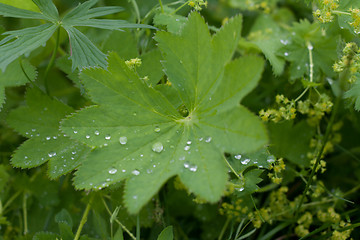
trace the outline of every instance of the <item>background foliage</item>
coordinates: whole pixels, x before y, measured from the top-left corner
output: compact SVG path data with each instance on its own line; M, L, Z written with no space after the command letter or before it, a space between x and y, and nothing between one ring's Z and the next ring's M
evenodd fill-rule
M360 2L353 0L329 0L307 1L283 0L163 1L151 0L55 1L35 0L0 0L0 58L0 155L0 239L267 239L360 239L359 183L360 179L360 52L358 47L360 27Z

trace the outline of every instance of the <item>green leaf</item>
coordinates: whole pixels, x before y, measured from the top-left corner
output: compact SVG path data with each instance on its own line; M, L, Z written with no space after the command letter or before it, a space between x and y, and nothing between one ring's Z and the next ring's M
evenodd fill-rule
M169 226L164 229L162 231L159 235L157 239L158 240L173 240L173 227L171 226Z
M293 24L291 37L287 40L290 42L281 49L280 54L291 63L290 70L292 74L290 76L292 80L298 79L310 73L309 46L310 46L312 52L314 69L315 74L319 74L319 72L323 72L328 76L334 76L334 72L332 68L333 63L337 60L337 39L330 35L323 34L319 23L311 23L306 20L304 20Z
M160 80L163 76L164 74L163 69L161 63L162 57L161 52L158 49L151 51L144 54L140 56L142 63L140 67L136 68L137 71L141 78L146 76L150 79L147 80L147 84L153 86L155 86Z
M40 12L39 8L31 1L27 0L0 0L0 3L6 4L14 7L17 8L30 11L36 12Z
M155 25L159 26L161 25L165 25L167 28L168 32L174 33L178 33L186 21L186 18L183 16L175 14L173 14L171 13L175 10L167 7L163 9L166 11L164 13L160 12L155 15L153 20Z
M45 21L46 17L43 14L25 9L17 8L18 6L18 4L14 5L13 4L7 5L8 3L8 1L0 1L5 3L7 4L0 3L0 15L2 15L5 17L25 18L30 19L44 19Z
M8 43L4 45L0 46L0 67L4 72L8 65L16 59L24 54L28 54L35 49L41 46L41 45L45 45L47 41L52 35L56 30L59 27L50 23L42 25L35 27L27 28L22 30L5 32L4 34L8 34L11 35L1 41L2 44L7 41L15 39L15 40Z
M59 20L59 14L57 9L52 0L32 0L39 8L42 13L46 18L49 21L55 21Z
M72 231L72 226L73 224L72 219L70 214L66 209L62 209L60 212L55 215L55 222L58 223L59 228L62 240L70 240L74 239L74 235Z
M29 78L31 82L32 81L36 80L37 74L36 69L31 64L24 60L23 62L22 60L23 70L22 68L19 61L14 62L10 64L7 68L5 72L0 72L0 108L1 110L3 104L5 101L5 87L11 87L20 86L29 82Z
M97 66L105 68L106 66L105 54L100 51L85 35L75 28L71 27L63 26L67 32L69 36L71 48L71 52L72 68L73 72L77 68L81 68L93 66Z
M91 98L97 105L86 108L69 117L62 122L61 129L69 136L94 148L77 171L74 181L76 187L81 189L102 188L114 183L127 179L125 187L125 203L131 213L137 213L171 176L178 175L190 191L211 202L219 200L225 188L227 180L227 171L224 159L224 152L234 153L254 151L267 143L265 129L260 120L245 108L239 105L240 100L255 87L260 78L263 67L263 59L249 55L231 62L240 34L242 20L239 16L229 21L215 36L211 37L206 24L199 14L194 12L190 16L180 36L167 33L158 33L156 38L165 58L164 67L171 83L189 114L185 115L162 94L149 86L115 54L111 53L108 58L109 65L107 69L84 69L80 76Z
M11 162L15 167L28 168L38 166L49 160L48 176L53 179L69 172L76 168L86 156L89 151L87 147L70 139L59 132L59 121L74 110L58 101L51 98L43 94L39 90L33 89L29 89L26 95L27 106L20 107L10 113L7 120L8 124L25 137L31 138L26 141L17 149L12 157Z
M300 166L305 167L309 166L310 161L305 154L310 151L310 141L314 133L314 129L308 125L305 121L300 122L295 125L290 121L279 123L272 123L268 125L270 134L270 152L279 157L284 157L290 161Z
M354 100L355 105L354 106L355 110L360 111L360 75L358 72L356 75L357 80L356 81L347 92L345 92L344 96L345 98L349 98L353 100Z
M288 42L286 38L288 38L284 32L276 22L268 15L260 15L256 20L251 30L253 37L250 41L256 45L262 51L265 56L269 61L273 69L275 75L279 75L283 72L285 64L285 60L281 57L276 54L282 46Z
M110 34L108 36L104 41L102 44L102 48L101 48L103 52L114 51L123 59L127 59L126 60L130 59L135 58L139 55L137 47L137 43L134 36L132 35L134 34L127 30L125 31L114 31Z

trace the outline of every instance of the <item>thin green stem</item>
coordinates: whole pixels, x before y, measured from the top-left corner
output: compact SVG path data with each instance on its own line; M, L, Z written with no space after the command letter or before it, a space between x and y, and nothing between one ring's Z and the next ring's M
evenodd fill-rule
M59 26L57 30L56 37L55 47L54 49L50 60L45 71L44 76L44 81L46 93L49 95L49 89L47 77L48 77L49 72L53 66L56 58L57 53L59 48L60 32L60 28Z
M140 213L138 213L137 216L136 232L136 240L140 240Z
M22 192L23 191L19 191L17 192L11 196L11 198L4 204L3 209L2 209L5 214L6 207L7 208Z
M24 68L22 63L22 59L20 57L19 59L19 63L22 70L22 71L27 79L30 83L32 82L30 78L26 72Z
M81 232L83 227L87 221L87 219L89 212L91 208L92 202L95 195L92 195L90 198L88 203L84 212L78 228L75 236L74 240L78 240L80 237Z
M115 222L119 224L122 229L134 240L136 240L136 237L127 229L125 225L124 225L117 219L115 219ZM112 213L108 207L103 197L102 199L103 203L105 207L105 208L110 215L111 217Z
M309 53L309 64L310 72L309 70L310 74L310 82L313 82L313 69L314 65L313 60L313 56L312 52L313 48L312 44L308 41L307 42L307 46Z
M308 87L310 86L306 87L304 91L294 100L296 102L302 98L304 94L308 91L310 87Z
M231 219L229 218L228 217L223 227L222 228L218 238L218 240L221 240L223 238L223 234L224 235L227 228L229 224Z
M136 0L130 0L132 4L135 11L136 16L137 20L137 23L140 24L141 20L140 12L138 6L136 2Z
M25 236L28 232L27 214L27 196L25 192L23 195L23 200L22 204L24 221L24 234Z
M187 5L189 1L187 1L184 3L179 7L172 12L171 15L174 14L182 8Z
M297 206L295 212L295 219L297 219L299 212L300 209L304 201L306 195L313 181L313 178L316 172L316 170L319 164L326 144L328 140L331 133L333 124L334 124L335 120L340 104L341 100L341 96L337 97L334 106L330 119L325 132L321 147L317 155L316 160L311 172L307 183L305 187L305 189Z
M163 5L161 0L159 0L159 4L161 9L161 12L164 13L164 10Z
M341 15L347 15L351 16L351 13L341 11L335 10L334 10L330 12Z
M236 176L238 178L241 180L243 180L243 177L236 172L231 165L224 156L224 159L226 163L231 170Z

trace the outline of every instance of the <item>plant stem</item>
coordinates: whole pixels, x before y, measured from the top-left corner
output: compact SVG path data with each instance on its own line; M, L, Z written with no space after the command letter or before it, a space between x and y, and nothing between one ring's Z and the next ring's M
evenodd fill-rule
M309 70L310 74L310 82L313 82L313 68L314 66L313 61L313 57L312 53L313 47L309 41L307 41L307 46L309 53L309 64L310 72Z
M187 5L189 1L187 1L184 3L179 7L171 13L171 15L174 14L182 8Z
M122 229L134 240L136 240L136 237L127 229L125 225L124 225L117 219L115 219L115 222L119 224ZM110 215L111 216L112 214L106 203L104 199L102 198L103 203L105 207L105 208Z
M218 240L221 240L230 222L230 218L227 218L227 219L222 229L221 230L220 234L219 235Z
M130 0L134 8L137 20L137 23L140 24L141 20L141 18L138 6L136 2L136 0Z
M337 114L341 100L341 96L337 96L332 113L328 124L326 130L321 147L317 155L315 163L310 174L309 179L305 187L305 189L299 202L299 203L296 208L295 213L295 219L297 219L299 212L300 209L304 201L306 194L308 191L313 181L313 178L316 172L317 166L319 165L321 158L323 152L326 144L331 133L332 127L335 121L335 118Z
M22 206L23 210L24 222L24 234L25 236L28 232L27 216L27 197L26 193L24 193L23 198L23 202Z
M81 232L83 227L87 221L87 217L91 208L91 206L93 199L95 195L92 195L90 198L90 199L87 205L81 220L75 236L74 240L78 240L80 237Z
M163 5L161 0L159 0L159 4L161 8L161 12L164 13L164 10Z
M53 66L55 61L56 55L59 47L60 31L60 27L58 27L56 35L56 38L55 47L52 54L51 58L47 67L44 74L44 81L46 93L49 95L49 88L48 84L47 77L49 73L49 72Z
M137 216L136 232L136 240L140 240L140 213L138 213Z

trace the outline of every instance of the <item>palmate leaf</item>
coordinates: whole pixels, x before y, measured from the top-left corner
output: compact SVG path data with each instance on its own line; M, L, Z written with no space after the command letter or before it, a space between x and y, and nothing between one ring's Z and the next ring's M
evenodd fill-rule
M30 138L26 141L17 149L12 157L11 162L15 167L26 168L35 167L49 161L48 176L53 179L67 173L77 167L86 156L90 149L87 147L70 139L59 131L59 121L74 110L64 104L45 95L40 90L34 89L28 89L26 96L27 105L19 108L11 112L7 119L8 124L23 136Z
M105 67L106 63L105 54L100 51L85 35L75 28L75 26L83 26L114 30L120 30L124 28L148 28L157 29L151 26L142 24L135 24L129 23L123 20L99 19L90 19L122 11L122 7L100 7L89 9L96 4L99 0L91 0L81 4L69 12L60 20L58 11L52 0L32 0L36 5L40 9L41 13L21 9L5 4L0 3L0 15L8 17L13 17L39 19L45 20L51 22L39 26L28 28L22 30L5 32L4 35L10 35L0 42L0 67L3 72L10 63L23 54L28 54L35 49L46 44L47 41L59 27L63 27L68 32L71 48L72 70L79 69L86 67L96 66Z
M354 106L355 110L360 111L360 74L358 73L355 74L356 78L356 81L346 93L345 91L344 97L353 100L354 104Z
M261 58L250 56L231 61L240 36L242 18L238 16L228 22L215 36L211 37L206 24L199 14L194 12L190 16L180 35L162 32L158 33L156 37L165 59L164 66L175 93L179 95L183 104L181 112L164 95L148 85L115 54L110 54L108 58L109 65L107 70L99 69L84 69L80 76L93 101L98 104L84 109L62 121L61 129L69 136L94 148L77 171L74 181L76 187L82 189L100 189L116 182L127 179L124 200L130 212L135 214L151 198L170 177L177 175L190 191L211 202L219 200L225 188L227 177L227 170L224 158L224 152L235 153L253 151L267 143L267 139L264 127L257 117L238 104L240 100L255 87L261 75L264 63Z

